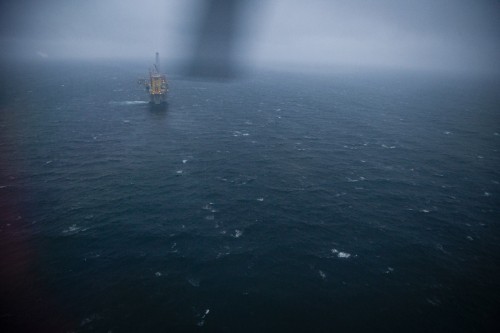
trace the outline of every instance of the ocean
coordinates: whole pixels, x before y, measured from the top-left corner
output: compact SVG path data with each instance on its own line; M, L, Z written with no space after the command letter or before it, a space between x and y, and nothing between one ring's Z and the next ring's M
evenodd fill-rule
M0 321L3 332L476 332L497 332L500 326L500 88L499 80L448 74L367 72L298 74L265 71L227 81L206 81L167 73L170 89L166 107L149 106L147 93L135 82L147 73L147 63L42 61L31 63L2 63L0 102Z

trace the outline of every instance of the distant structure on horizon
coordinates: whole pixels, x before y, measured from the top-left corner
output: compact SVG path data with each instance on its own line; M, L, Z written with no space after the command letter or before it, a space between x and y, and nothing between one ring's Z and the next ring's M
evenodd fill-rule
M150 96L150 103L159 104L166 103L166 99L168 90L168 83L165 75L161 74L160 69L159 53L156 51L156 56L155 63L149 71L149 80L143 79L139 79L138 84L144 85Z

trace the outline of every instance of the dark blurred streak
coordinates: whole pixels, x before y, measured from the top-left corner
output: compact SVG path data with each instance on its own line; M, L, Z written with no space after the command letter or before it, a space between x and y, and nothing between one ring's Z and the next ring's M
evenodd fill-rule
M237 72L235 54L235 48L238 41L241 10L245 0L208 0L201 18L201 23L195 39L195 44L188 70L190 76L210 78L232 78L236 76Z

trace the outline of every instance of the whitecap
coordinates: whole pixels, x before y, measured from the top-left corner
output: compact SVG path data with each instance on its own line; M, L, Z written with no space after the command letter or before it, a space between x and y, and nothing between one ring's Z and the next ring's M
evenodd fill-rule
M208 220L214 220L215 216L214 218L214 215L209 215L205 216L205 219Z
M188 160L187 159L183 159L182 162L183 164L187 163Z
M210 310L208 309L207 308L201 318L201 320L196 324L201 327L202 326L204 325L206 316L210 313Z
M87 229L81 229L83 228L79 227L75 224L73 224L66 229L62 231L63 233L68 234L73 234L77 233L81 231L85 231Z
M445 135L449 135L453 132L447 131L445 131L444 133Z
M320 276L323 280L326 280L326 274L321 270L318 271L318 272Z
M365 177L361 176L357 179L352 179L348 177L347 176L347 181L349 182L353 182L364 181L365 179Z
M216 257L216 259L219 259L226 256L230 255L230 251L229 250L225 252L219 252Z
M484 192L484 196L488 197L492 195L488 192Z
M183 170L180 170L176 171L176 174L181 175L183 172Z
M262 197L258 198L257 197L257 201L263 202L264 200L264 198Z
M420 212L427 213L429 213L431 211L427 209L421 209Z
M238 238L242 236L243 233L244 232L238 229L237 228L234 232L234 234L232 235L234 238Z
M344 258L346 259L351 257L351 254L349 253L340 251L336 249L332 249L331 252L337 256L339 258Z
M161 277L162 275L162 273L160 272L156 272L155 275L157 277Z
M249 133L247 132L237 131L233 131L233 135L234 137L245 136L249 136Z
M387 267L387 270L384 272L387 274L391 273L395 270L391 267Z
M337 256L340 258L347 258L351 257L351 254L346 252L339 252Z

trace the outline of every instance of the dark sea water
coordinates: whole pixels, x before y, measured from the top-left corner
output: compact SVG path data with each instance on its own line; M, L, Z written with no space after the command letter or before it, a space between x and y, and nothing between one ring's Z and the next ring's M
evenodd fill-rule
M5 332L495 332L500 326L500 85L495 80L441 75L373 73L314 75L263 73L228 82L202 81L171 75L168 107L155 109L146 103L148 96L135 82L148 68L143 64L50 63L2 64L0 111L0 322Z

